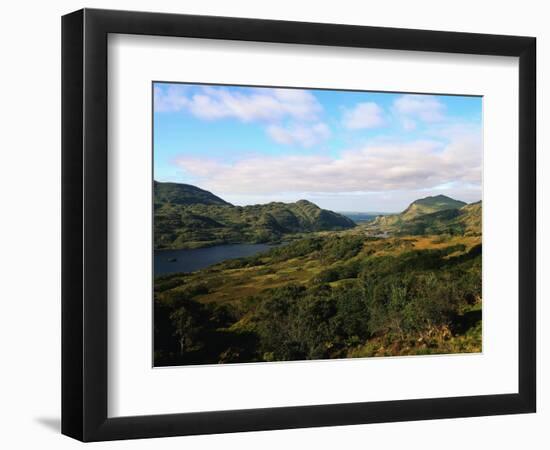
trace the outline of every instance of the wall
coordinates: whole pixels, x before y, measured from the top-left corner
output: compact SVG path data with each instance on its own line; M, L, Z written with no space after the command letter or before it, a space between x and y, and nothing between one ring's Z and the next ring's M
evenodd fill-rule
M60 15L82 7L149 10L172 12L313 21L537 36L538 40L539 206L539 229L549 224L548 209L542 210L542 198L548 198L549 183L542 180L542 170L548 170L549 158L541 150L550 133L545 126L544 105L549 105L550 33L545 2L526 0L520 2L465 0L459 2L419 1L354 2L350 0L302 2L280 0L276 2L206 0L190 2L127 0L100 1L90 0L84 3L72 1L4 3L1 22L2 69L0 73L4 90L0 100L2 118L0 179L4 214L1 221L0 244L2 271L0 329L3 359L0 388L1 444L8 449L42 447L63 449L78 447L78 442L59 435L60 357ZM539 414L533 415L493 417L241 434L97 444L94 448L176 448L184 445L194 448L297 448L302 447L333 448L338 446L418 449L511 448L543 449L549 446L550 393L543 383L539 388ZM548 290L548 280L539 284L539 381L548 376L550 357L546 351L550 332L540 326L549 320L549 308L540 300ZM539 256L539 275L548 269L548 259ZM539 255L549 248L547 239L539 239Z

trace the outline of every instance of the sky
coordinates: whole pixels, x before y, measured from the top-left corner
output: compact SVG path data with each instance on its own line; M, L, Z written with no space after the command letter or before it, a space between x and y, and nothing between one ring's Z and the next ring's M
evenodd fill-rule
M414 200L432 195L443 194L467 202L481 200L482 148L482 97L259 87L246 87L155 82L153 88L154 139L154 176L156 180L191 184L207 190L237 206L277 201L290 202L306 199L325 209L348 212L401 212Z

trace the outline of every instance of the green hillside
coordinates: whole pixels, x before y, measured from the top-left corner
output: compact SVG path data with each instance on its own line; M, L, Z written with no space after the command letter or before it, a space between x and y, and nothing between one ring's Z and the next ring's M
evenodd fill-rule
M234 206L211 193L193 186L182 184L155 182L155 198L154 227L155 249L171 249L194 248L233 243L279 242L283 239L302 233L341 230L352 228L356 225L352 220L331 211L325 210L306 200L290 203L274 202L262 205Z
M444 195L438 195L436 196L431 196L417 200L410 204L408 208L400 214L404 220L410 220L418 216L437 212L447 210L460 208L466 205L466 203L458 200L456 200Z
M400 214L380 216L365 225L366 229L372 233L385 233L395 235L452 234L481 235L481 202L470 204L441 195L416 200L412 203Z
M191 205L195 204L214 205L231 205L231 204L216 196L210 192L191 185L166 182L160 182L154 181L154 199L155 205L160 205L168 203L178 205Z
M415 217L411 220L402 222L399 229L396 234L401 236L406 235L439 234L466 235L481 235L481 202L477 202L457 209L448 209Z

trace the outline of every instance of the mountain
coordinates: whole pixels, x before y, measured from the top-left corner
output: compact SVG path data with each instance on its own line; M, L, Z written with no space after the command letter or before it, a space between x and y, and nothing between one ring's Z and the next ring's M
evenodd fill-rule
M379 233L401 235L444 234L458 234L481 235L481 201L470 204L442 195L438 195L417 200L410 204L402 213L378 217L365 225L370 232Z
M300 200L294 203L273 202L268 204L244 206L235 206L209 192L191 185L154 182L155 194L154 229L155 249L196 248L222 244L245 243L278 242L292 234L324 231L343 230L357 226L352 220L334 212L322 209L313 203L306 200Z
M456 200L444 195L439 195L435 196L431 196L417 200L410 204L401 214L402 220L410 220L421 215L433 213L446 210L457 209L466 205L466 203L458 200Z
M168 203L180 205L202 204L207 205L231 205L231 204L216 196L210 192L191 185L166 182L160 182L154 181L154 200L155 204L161 204Z
M477 202L457 209L448 209L428 214L418 216L409 221L403 223L398 233L400 235L441 234L464 235L481 235L481 202Z

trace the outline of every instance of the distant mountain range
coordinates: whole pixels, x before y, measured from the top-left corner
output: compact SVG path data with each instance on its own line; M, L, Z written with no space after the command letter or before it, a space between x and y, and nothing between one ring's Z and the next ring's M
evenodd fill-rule
M400 214L379 216L366 224L366 228L372 232L400 235L445 234L481 235L481 224L482 208L481 201L470 204L442 195L428 197L414 201Z
M210 192L188 184L164 183L154 181L154 237L156 249L170 249L193 248L232 243L280 242L285 236L316 231L328 231L343 230L355 227L355 222L344 216L331 211L322 209L313 203L306 200L300 200L294 203L273 202L268 204L245 206L235 206L218 197Z
M367 214L356 214L351 217L320 208L310 201L302 200L292 203L272 202L267 204L244 206L235 206L210 192L188 184L164 183L154 181L154 233L155 249L171 249L194 248L236 243L277 243L300 234L321 231L339 231L357 227L356 221L369 234L398 236L432 234L481 235L481 202L469 204L443 195L431 196L414 201L401 213L371 217Z

